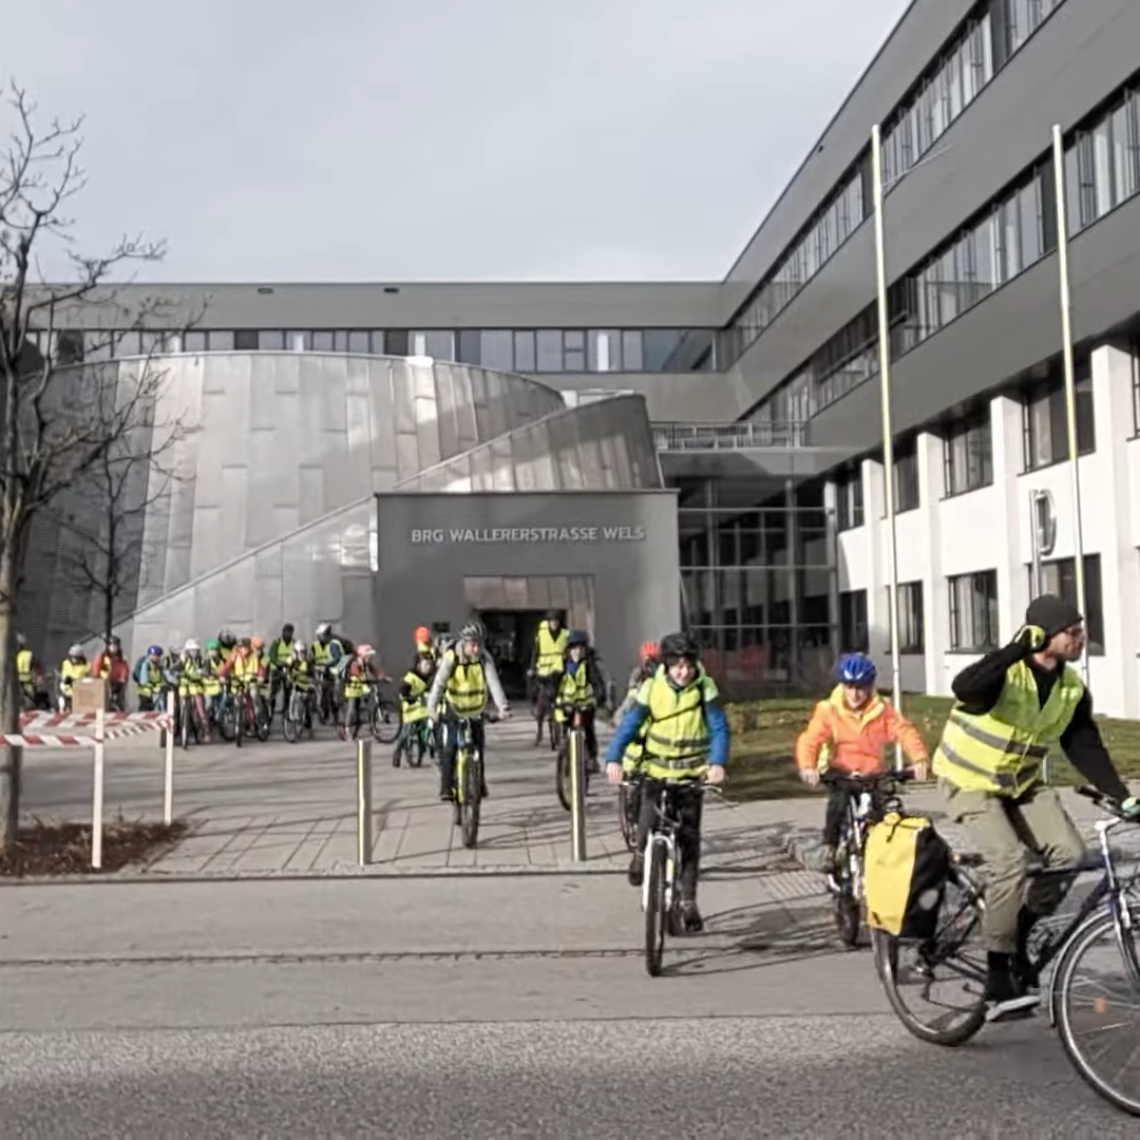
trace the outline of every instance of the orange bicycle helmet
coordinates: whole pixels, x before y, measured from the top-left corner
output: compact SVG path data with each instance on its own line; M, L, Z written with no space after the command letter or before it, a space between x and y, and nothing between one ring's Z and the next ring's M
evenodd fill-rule
M422 644L430 642L431 638L431 631L426 627L421 625L414 630L414 639L417 644Z
M645 642L640 646L639 653L640 659L643 663L656 658L659 656L659 648L657 643L653 642Z
M264 645L264 641L259 637L254 637L250 639L250 645L253 650L258 651L262 649Z

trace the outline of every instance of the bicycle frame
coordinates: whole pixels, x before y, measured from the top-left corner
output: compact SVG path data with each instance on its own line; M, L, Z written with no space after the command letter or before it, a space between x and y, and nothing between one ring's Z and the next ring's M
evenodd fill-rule
M474 744L471 728L471 722L469 718L460 718L459 722L453 780L457 805L463 803L464 777L467 761L481 762L481 758Z

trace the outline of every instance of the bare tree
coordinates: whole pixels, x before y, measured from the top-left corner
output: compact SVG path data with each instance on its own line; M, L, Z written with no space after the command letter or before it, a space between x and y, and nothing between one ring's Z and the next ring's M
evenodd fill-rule
M177 467L178 447L193 431L182 419L156 420L155 409L165 383L165 372L149 357L140 363L140 372L128 378L126 396L104 384L95 389L94 416L110 442L88 470L81 484L66 496L66 508L57 512L57 519L74 540L60 556L65 579L82 595L98 603L97 616L84 633L107 637L124 613L123 603L133 601L140 580L156 550L144 530L148 513L169 501L174 485L181 480Z
M113 281L138 263L161 260L165 246L140 238L124 238L101 256L88 256L75 251L69 205L86 183L79 161L82 119L38 125L35 105L24 91L13 84L0 114L11 114L12 134L0 148L0 411L0 732L18 732L19 706L15 657L17 591L34 521L54 507L66 491L94 473L138 427L143 410L154 404L145 382L126 392L116 381L114 399L107 398L103 382L76 384L73 369L57 368L55 334L76 310L107 309L111 328L151 326L162 318L157 306L144 305L128 315L116 296ZM22 749L7 747L0 751L0 850L16 839L19 819ZM60 284L43 280L39 265L53 247L66 256L70 280ZM107 414L92 414L89 390L93 387Z

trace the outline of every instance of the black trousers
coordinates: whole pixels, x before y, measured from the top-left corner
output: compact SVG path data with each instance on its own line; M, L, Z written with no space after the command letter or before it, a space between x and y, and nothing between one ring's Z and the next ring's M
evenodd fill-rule
M677 839L681 860L680 888L682 900L695 901L699 874L703 796L698 787L683 789L673 794L679 825ZM637 852L643 853L648 835L656 820L656 810L666 786L663 782L646 777L641 781L640 810L637 831Z
M440 757L440 795L447 795L451 793L454 779L455 762L459 740L460 718L450 711L443 717L443 739ZM469 719L471 734L474 745L484 758L484 782L485 780L485 743L484 722L481 716Z
M848 800L859 794L841 786L832 786L829 791L825 814L823 834L824 846L837 847L840 841L847 808ZM871 791L871 819L877 821L882 818L884 811L884 797L877 788Z

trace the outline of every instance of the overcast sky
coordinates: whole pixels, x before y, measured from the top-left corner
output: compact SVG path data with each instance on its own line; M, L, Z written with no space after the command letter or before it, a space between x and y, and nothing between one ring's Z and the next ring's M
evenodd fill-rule
M311 0L35 0L5 6L0 72L31 90L45 115L86 114L84 160L90 184L74 207L80 248L94 252L126 230L168 239L168 259L140 276L167 281L686 279L722 277L903 11L908 0Z

